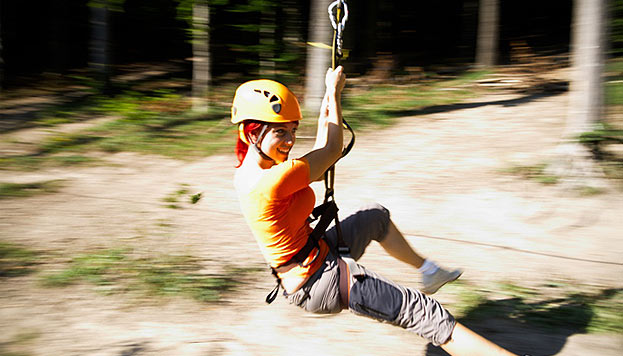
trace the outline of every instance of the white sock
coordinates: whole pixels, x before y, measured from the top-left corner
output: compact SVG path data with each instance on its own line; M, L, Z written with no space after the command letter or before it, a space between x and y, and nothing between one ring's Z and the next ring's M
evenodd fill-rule
M426 259L422 265L418 270L423 274L427 275L434 274L439 268L434 262L427 259Z

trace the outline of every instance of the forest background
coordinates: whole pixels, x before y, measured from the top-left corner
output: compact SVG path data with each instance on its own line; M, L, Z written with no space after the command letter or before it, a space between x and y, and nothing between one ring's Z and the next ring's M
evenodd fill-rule
M68 1L0 0L0 342L0 355L75 354L166 354L287 355L304 344L303 354L344 354L356 343L360 354L439 354L438 350L409 335L342 313L333 324L285 306L264 306L262 300L272 284L253 238L241 218L231 183L235 159L232 150L237 129L229 123L229 109L236 85L259 76L280 80L292 88L305 107L305 118L316 116L323 75L330 62L331 29L325 1L72 0ZM363 198L386 202L411 243L443 264L467 269L462 281L450 286L437 296L461 320L519 354L619 354L622 345L621 230L623 164L623 0L505 0L391 1L351 0L344 38L347 85L343 98L345 117L359 135L355 150L338 165L337 197L344 211ZM392 262L372 245L365 263L401 283L415 284L413 272ZM310 145L314 120L305 119L298 138L301 150ZM270 340L282 334L280 348ZM328 336L329 324L341 330Z

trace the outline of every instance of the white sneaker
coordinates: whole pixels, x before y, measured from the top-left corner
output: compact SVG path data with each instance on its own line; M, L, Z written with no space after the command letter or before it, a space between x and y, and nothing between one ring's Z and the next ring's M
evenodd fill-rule
M423 287L421 290L422 293L429 295L431 295L438 291L442 286L457 279L462 275L463 271L461 270L448 271L440 267L435 273L431 274L423 274Z

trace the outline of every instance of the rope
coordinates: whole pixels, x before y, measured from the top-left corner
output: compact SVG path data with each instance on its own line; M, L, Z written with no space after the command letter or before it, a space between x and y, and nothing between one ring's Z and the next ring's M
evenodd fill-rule
M343 34L348 16L348 6L344 0L337 0L330 4L327 10L334 32L332 47L332 68L334 69L338 67L343 54L342 46L343 40ZM333 164L325 173L325 203L333 199L334 189L335 166ZM351 139L348 145L343 149L341 157L346 156L350 151L354 145L355 139L355 135L351 126L343 119L343 126L351 132ZM338 228L338 235L339 233L339 226Z

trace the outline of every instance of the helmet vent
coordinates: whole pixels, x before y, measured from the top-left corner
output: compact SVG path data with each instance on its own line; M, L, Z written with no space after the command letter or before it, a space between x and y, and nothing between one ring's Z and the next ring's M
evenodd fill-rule
M254 91L261 94L261 90L258 89L254 89Z
M263 92L264 96L268 98L269 97L271 93L267 91L265 91Z
M269 101L272 102L278 101L280 99L275 95L273 95L270 99Z
M282 108L281 104L277 103L272 105L272 108L275 113L279 114Z

